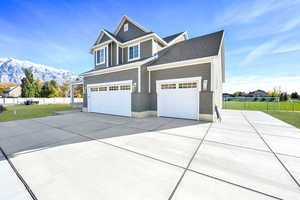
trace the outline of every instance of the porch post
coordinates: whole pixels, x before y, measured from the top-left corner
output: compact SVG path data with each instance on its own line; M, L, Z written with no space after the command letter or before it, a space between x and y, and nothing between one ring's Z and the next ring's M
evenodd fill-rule
M71 82L70 88L70 92L71 104L74 104L74 94L73 85Z

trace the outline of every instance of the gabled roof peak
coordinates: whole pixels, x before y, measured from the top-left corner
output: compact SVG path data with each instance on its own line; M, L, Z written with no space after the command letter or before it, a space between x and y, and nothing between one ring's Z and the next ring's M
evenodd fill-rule
M120 21L119 25L118 25L116 30L115 30L114 34L117 35L120 30L122 26L126 20L130 22L139 28L143 31L146 32L151 32L145 28L130 18L126 15L123 15L123 16Z

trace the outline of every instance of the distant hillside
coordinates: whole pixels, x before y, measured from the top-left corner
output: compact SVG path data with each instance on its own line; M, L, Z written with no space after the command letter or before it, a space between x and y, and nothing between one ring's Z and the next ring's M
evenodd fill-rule
M18 60L13 58L0 58L0 82L13 82L19 84L21 83L21 79L26 75L24 73L25 69L31 69L35 79L37 79L43 82L51 80L55 80L59 84L60 84L65 81L74 80L78 77L75 73L65 70L34 63L27 61Z

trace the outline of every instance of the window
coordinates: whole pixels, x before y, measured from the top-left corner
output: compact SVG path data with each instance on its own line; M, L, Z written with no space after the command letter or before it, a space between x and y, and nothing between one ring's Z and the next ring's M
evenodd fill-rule
M140 44L135 44L137 45L130 46L128 47L129 51L128 57L128 61L135 60L140 58Z
M121 85L120 88L120 90L130 90L131 86L130 88L130 85Z
M105 48L102 48L96 51L96 64L104 64L105 62Z
M91 90L90 88L91 92L97 92L98 90L98 88L91 88Z
M128 23L127 23L125 24L124 25L124 32L128 31Z
M114 91L119 90L119 87L117 86L109 86L109 91Z
M107 91L107 87L99 87L99 91Z
M197 87L197 83L195 82L191 82L189 83L179 83L179 88L196 88Z
M161 89L176 89L176 84L162 84L161 87Z

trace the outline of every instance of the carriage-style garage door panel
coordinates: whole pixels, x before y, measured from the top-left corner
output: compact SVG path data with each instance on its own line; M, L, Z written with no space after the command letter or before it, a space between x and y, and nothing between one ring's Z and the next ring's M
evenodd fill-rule
M199 116L199 93L201 86L201 77L196 78L178 79L157 81L157 110L158 116L170 117L190 119L199 119L198 114Z
M115 82L117 83L104 84L92 85L88 85L88 106L89 112L93 112L109 114L125 116L131 116L131 82L127 82L119 83Z

